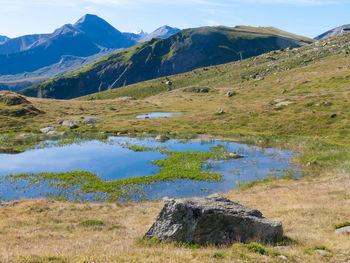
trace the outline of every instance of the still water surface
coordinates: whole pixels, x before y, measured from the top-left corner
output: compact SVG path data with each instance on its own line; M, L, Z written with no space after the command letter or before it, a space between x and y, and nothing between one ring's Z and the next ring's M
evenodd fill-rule
M158 160L168 157L156 151L136 152L125 148L124 144L151 147L165 147L171 151L210 151L211 146L224 145L228 151L234 151L246 157L242 159L214 162L210 163L208 170L225 175L221 182L206 182L186 180L177 180L173 182L157 182L144 187L144 191L150 199L160 199L164 197L180 197L201 196L217 192L224 192L234 189L238 183L262 179L272 174L280 175L283 169L298 169L290 164L290 158L297 154L276 149L268 149L231 142L219 141L202 141L198 140L186 141L171 140L164 143L157 142L154 138L146 138L110 137L108 143L94 140L62 146L57 146L41 149L34 149L16 155L0 154L0 178L10 174L49 172L64 172L76 170L81 170L95 173L103 180L108 181L138 176L146 176L158 173L161 168L151 163L152 160ZM3 199L34 198L44 196L48 191L55 191L44 184L37 189L12 189L3 183L0 187L0 195Z

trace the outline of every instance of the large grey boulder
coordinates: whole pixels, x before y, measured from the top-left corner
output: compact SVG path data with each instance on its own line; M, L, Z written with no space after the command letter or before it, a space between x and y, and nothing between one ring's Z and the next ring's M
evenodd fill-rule
M160 213L156 221L145 235L145 238L157 238L161 240L168 240L180 242L204 244L227 245L237 242L250 242L254 241L264 243L273 243L282 239L283 233L282 222L272 221L263 217L260 211L251 209L229 200L218 195L214 195L206 198L169 200Z

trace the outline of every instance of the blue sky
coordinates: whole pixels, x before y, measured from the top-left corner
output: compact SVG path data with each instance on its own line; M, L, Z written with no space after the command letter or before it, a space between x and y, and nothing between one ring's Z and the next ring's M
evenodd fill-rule
M263 26L273 26L294 33L310 37L314 37L332 28L345 24L350 24L350 0L0 0L0 35L6 35L12 37L34 33L48 33L67 23L73 23L86 13L96 14L106 20L122 32L134 32L142 29L149 32L165 24L181 28L195 27L209 25L222 25L231 26L240 25Z

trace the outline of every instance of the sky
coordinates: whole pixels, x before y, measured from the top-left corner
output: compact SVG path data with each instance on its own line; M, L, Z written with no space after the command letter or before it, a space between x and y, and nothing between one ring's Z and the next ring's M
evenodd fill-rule
M50 33L62 25L75 22L85 14L96 14L107 21L122 32L135 32L142 29L147 32L151 32L160 26L167 25L180 28L223 25L228 26L244 25L255 26L273 26L293 33L310 37L314 37L335 27L350 23L350 0L0 0L0 35L5 35L11 38L27 34L42 33Z

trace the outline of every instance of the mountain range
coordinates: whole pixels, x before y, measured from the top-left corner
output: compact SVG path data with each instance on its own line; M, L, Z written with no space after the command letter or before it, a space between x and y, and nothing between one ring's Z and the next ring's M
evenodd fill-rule
M256 56L274 50L291 47L298 47L312 42L314 40L299 36L274 28L238 26L233 28L220 26L221 27L203 27L183 30L165 39L155 38L104 58L91 65L85 67L79 70L44 82L19 92L30 97L39 94L47 98L68 99L106 90L120 87L138 82L189 71L201 67L216 65L251 57Z
M45 79L77 69L77 65L83 66L96 60L103 56L107 55L124 48L130 47L142 41L146 37L168 37L171 32L176 32L180 29L171 28L166 26L158 29L149 35L144 33L140 34L122 33L116 29L104 20L95 15L86 14L74 24L67 24L54 31L52 34L42 34L28 35L11 39L4 37L0 37L0 86L6 86L7 83L23 82L24 79L31 80ZM69 63L63 63L68 56L70 56ZM77 61L72 63L75 57ZM50 70L45 70L48 66ZM56 66L59 62L60 67ZM80 62L84 60L85 64Z
M317 40L321 40L329 37L333 37L341 35L345 33L346 32L350 32L350 24L346 25L344 25L333 29L326 32L314 38Z

